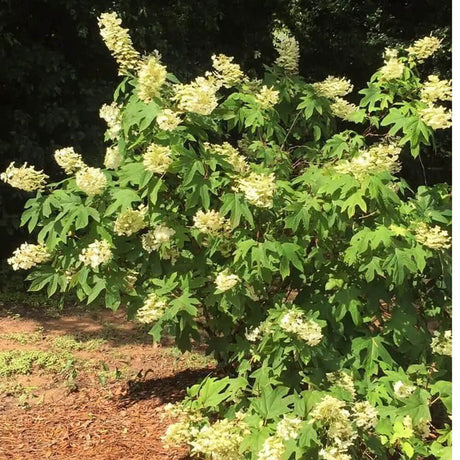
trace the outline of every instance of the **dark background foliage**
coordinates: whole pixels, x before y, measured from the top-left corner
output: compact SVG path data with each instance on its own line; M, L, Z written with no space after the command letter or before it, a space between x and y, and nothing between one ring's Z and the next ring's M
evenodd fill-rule
M118 79L115 64L99 35L97 18L101 12L115 10L122 16L124 25L130 28L135 47L145 54L158 48L169 69L183 80L192 78L210 68L210 56L218 51L234 56L248 73L262 70L262 62L271 62L274 57L270 32L275 20L283 21L294 33L301 45L301 74L312 80L322 79L330 74L350 77L357 88L362 87L381 62L381 55L385 47L403 44L432 33L444 38L444 52L431 62L429 70L449 76L451 67L450 49L451 37L451 3L443 0L270 0L147 0L0 0L0 170L4 170L11 161L32 163L54 177L60 177L52 156L56 148L74 146L89 164L100 162L105 149L103 143L104 124L98 117L99 106L110 101ZM0 183L0 238L8 243L0 245L0 258L7 256L22 237L17 230L20 211L28 195ZM450 138L448 133L443 136L436 152L425 152L424 160L427 183L450 181L450 159L444 152L449 152ZM412 184L424 183L425 179L420 163L407 159L403 173ZM260 51L263 59L255 59L254 50Z

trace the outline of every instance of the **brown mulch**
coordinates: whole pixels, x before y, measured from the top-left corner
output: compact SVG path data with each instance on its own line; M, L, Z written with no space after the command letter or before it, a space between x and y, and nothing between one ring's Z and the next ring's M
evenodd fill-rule
M118 354L122 353L124 362L128 361L133 371L131 377L122 381L113 380L102 386L93 375L79 374L77 391L71 392L54 376L33 375L27 378L43 381L39 401L25 408L5 397L0 397L0 459L25 460L57 459L100 460L185 460L189 458L185 449L176 448L166 449L160 440L171 420L164 417L162 408L166 403L180 400L184 396L186 387L196 383L212 371L212 365L197 364L195 369L187 369L191 362L165 352L165 347L154 347L147 343L138 343L139 331L133 331L133 343L129 343L129 331L121 318L118 326L123 330L114 333L114 337L121 337L121 343L112 343L93 353L91 358L104 358L111 368L117 366L116 354L109 355L113 346ZM62 329L68 334L68 329L86 329L97 335L97 319L79 318L68 318L40 324L50 334L60 334ZM0 317L0 332L8 332L33 330L29 320L13 320ZM46 341L38 347L46 350Z

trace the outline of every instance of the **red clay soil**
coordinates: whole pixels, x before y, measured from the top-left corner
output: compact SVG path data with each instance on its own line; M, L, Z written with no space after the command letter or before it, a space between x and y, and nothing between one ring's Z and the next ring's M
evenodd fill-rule
M112 337L121 338L120 342L113 340L96 353L103 354L110 367L119 365L116 360L119 354L135 373L123 381L111 381L104 386L92 375L81 373L78 377L77 391L71 392L58 382L59 378L40 375L20 378L35 379L43 384L40 402L23 408L9 398L0 396L0 459L29 460L53 459L104 460L184 460L189 458L185 449L165 449L160 439L171 421L162 415L165 403L178 401L184 396L186 387L198 382L213 370L211 364L196 363L195 369L188 369L190 361L166 352L167 348L156 348L149 344L129 343L130 330L121 316L118 325L112 326ZM67 317L50 321L13 320L8 318L0 318L0 333L17 332L30 332L38 326L44 327L45 341L37 345L30 345L31 349L46 349L50 337L71 331L92 332L95 338L102 325L100 319L84 317ZM22 345L17 345L17 349L23 349ZM139 373L137 379L131 376ZM115 354L111 353L116 346Z

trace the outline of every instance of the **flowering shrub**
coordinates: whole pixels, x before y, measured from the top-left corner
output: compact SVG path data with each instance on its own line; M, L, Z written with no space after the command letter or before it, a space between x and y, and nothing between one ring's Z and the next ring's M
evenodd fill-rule
M418 156L421 148L433 148L436 130L451 126L451 113L444 103L451 98L450 82L423 73L422 64L442 45L435 37L423 38L404 50L387 50L382 67L372 76L358 107L344 99L354 88L349 80L331 76L313 85L297 75L299 45L285 28L274 33L274 44L279 56L260 81L249 79L230 56L212 56L212 70L183 85L165 68L158 53L142 58L114 12L100 17L101 34L124 76L111 102L99 111L107 123L105 168L89 166L71 147L56 151L56 160L69 177L58 183L44 185L48 176L29 167L11 165L1 178L13 186L38 193L27 202L22 221L39 243L22 245L9 261L15 269L34 267L29 276L32 291L46 288L49 295L72 290L88 303L101 299L114 310L124 303L131 317L152 325L150 333L156 341L165 333L173 335L181 349L189 348L192 340L204 342L229 374L226 378L209 378L189 389L185 402L169 408L179 420L165 430L165 444L187 443L194 455L217 460L315 458L331 459L450 458L451 373L450 190L445 184L413 190L398 176L402 151Z

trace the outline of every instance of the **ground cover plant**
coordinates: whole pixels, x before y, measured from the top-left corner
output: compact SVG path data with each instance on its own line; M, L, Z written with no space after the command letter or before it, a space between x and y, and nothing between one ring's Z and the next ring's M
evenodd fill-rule
M107 122L105 166L91 166L72 147L56 150L55 159L69 177L58 183L47 183L47 175L31 166L11 164L1 176L7 184L37 194L27 202L21 222L38 241L21 245L8 261L14 269L33 269L29 276L31 291L46 289L47 294L74 292L82 302L103 302L114 310L126 304L129 316L152 325L150 333L156 341L166 334L174 336L179 349L188 350L193 341L203 341L227 375L223 378L209 377L189 389L186 400L167 409L178 421L167 428L163 441L168 445L185 444L196 457L219 459L334 459L451 458L451 266L450 262L451 190L445 183L413 190L398 175L403 150L418 158L421 149L436 148L436 131L451 127L449 104L452 94L450 81L424 72L424 63L443 46L436 36L422 37L403 49L387 49L381 66L362 90L359 107L345 100L354 87L345 77L330 76L313 84L298 75L299 45L284 27L274 31L274 44L279 56L260 79L250 79L232 58L221 54L211 57L210 71L189 83L181 83L167 70L158 53L141 57L115 13L106 13L99 20L102 38L118 63L121 80L112 101L101 108L100 115Z

